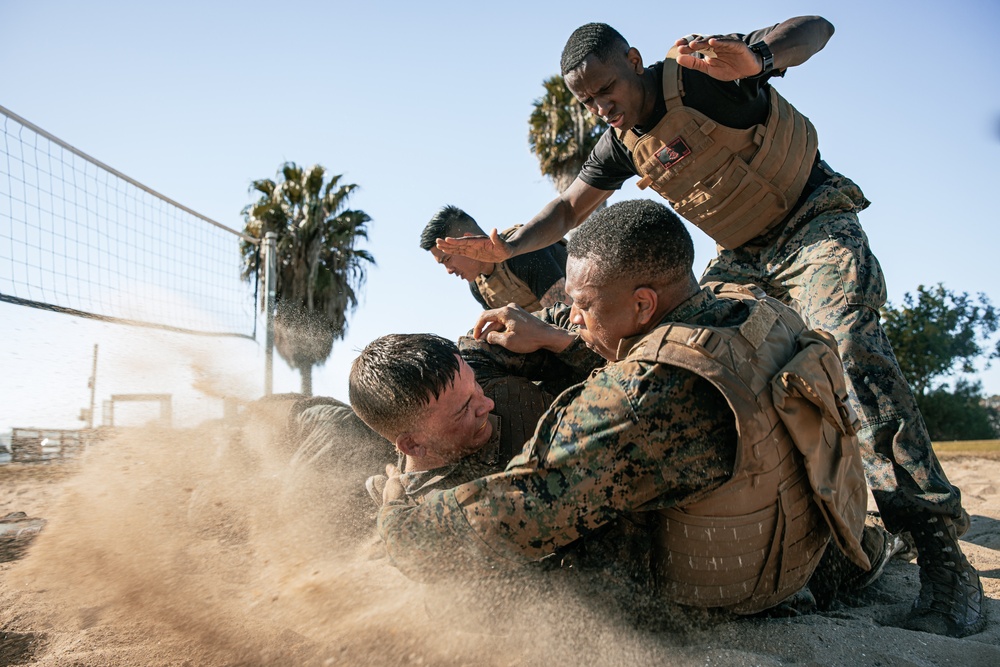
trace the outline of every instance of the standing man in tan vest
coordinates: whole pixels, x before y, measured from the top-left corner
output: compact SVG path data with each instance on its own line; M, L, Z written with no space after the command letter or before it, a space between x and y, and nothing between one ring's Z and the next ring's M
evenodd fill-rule
M754 283L797 310L811 327L828 331L835 337L845 367L850 403L861 419L860 439L868 482L889 531L910 531L919 552L921 591L905 624L912 629L958 637L983 631L986 619L981 582L959 547L958 536L965 528L960 491L949 482L932 449L927 430L878 318L886 297L884 277L856 215L870 204L858 186L820 160L817 132L808 119L780 96L770 82L821 50L833 33L833 25L819 16L793 18L771 27L746 34L684 37L676 41L664 60L645 68L641 54L610 26L594 22L574 30L563 51L561 66L567 85L580 102L610 125L572 185L528 223L505 239L494 232L485 239L446 239L437 243L442 252L467 255L483 261L501 261L544 246L576 227L630 177L639 176L639 188L653 187L679 213L718 242L719 254L702 275L702 282Z
M485 262L458 255L452 255L437 248L434 242L449 236L482 236L483 232L474 219L456 206L444 206L426 225L421 236L420 247L430 252L437 262L445 267L448 272L467 281L473 296L486 309L495 308L514 303L528 311L533 312L567 300L564 289L566 256L565 243L560 240L546 247L498 262ZM508 236L516 231L516 227L503 231L500 236Z

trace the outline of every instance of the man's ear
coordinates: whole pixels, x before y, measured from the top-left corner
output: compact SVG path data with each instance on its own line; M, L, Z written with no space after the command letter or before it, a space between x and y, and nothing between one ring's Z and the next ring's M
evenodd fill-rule
M635 289L633 293L633 305L636 322L639 326L643 326L648 325L656 313L658 304L658 294L653 288L646 286L642 286Z
M641 75L644 71L642 57L639 51L635 47L630 47L626 55L627 60L636 74Z
M424 455L425 449L422 445L418 444L409 432L404 432L397 437L395 443L397 449L406 456L411 456L415 458L419 458Z

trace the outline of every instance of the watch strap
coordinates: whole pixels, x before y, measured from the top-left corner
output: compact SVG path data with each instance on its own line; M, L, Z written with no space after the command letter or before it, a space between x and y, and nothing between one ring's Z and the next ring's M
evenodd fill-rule
M772 71L773 69L773 56L767 44L763 41L759 41L749 46L750 50L756 54L760 55L762 62L762 71L755 76L762 76Z

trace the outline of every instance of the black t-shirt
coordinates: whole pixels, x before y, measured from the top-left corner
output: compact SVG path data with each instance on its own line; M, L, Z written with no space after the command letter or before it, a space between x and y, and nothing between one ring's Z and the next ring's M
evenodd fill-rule
M784 70L773 70L764 76L752 77L730 82L719 81L696 70L682 68L683 104L701 112L721 125L742 129L766 122L769 108L768 81L772 76L784 76ZM638 174L630 153L610 127L601 137L580 171L580 178L590 186L604 190L618 190L626 180ZM646 126L635 126L635 130L641 135L652 129L666 114L666 105L662 95L663 62L660 61L646 68L646 76L655 77L660 91L654 111ZM776 26L746 34L733 34L727 36L739 39L750 45L759 41Z
M565 243L558 242L540 250L513 257L505 262L512 273L527 284L532 293L540 300L553 285L565 276L565 270L567 255ZM475 282L470 282L470 289L473 295L486 310L490 308L481 295Z

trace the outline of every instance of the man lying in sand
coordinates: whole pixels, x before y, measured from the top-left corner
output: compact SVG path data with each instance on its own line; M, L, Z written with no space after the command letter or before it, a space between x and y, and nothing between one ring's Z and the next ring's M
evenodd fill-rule
M647 579L665 599L687 605L753 613L778 605L804 587L826 553L854 562L850 578L863 581L872 560L883 563L884 539L867 555L860 542L867 500L851 412L846 408L843 372L831 338L819 332L810 332L792 310L750 289L700 288L692 272L693 244L681 221L664 206L647 200L619 203L596 214L570 241L566 288L575 305L552 308L536 319L513 307L485 313L475 329L476 337L508 347L481 344L481 353L512 370L523 367L523 352L559 354L578 342L577 335L552 324L558 317L579 327L579 338L611 363L557 397L523 450L502 472L425 496L420 504L411 504L398 477L388 480L377 526L395 565L411 577L424 579L460 568L506 569L566 552L614 553L594 543L626 544L645 537ZM361 398L371 374L351 371L351 399L359 416L377 430L381 429ZM364 351L354 369L365 368Z
M357 416L351 406L331 397L306 397L300 394L272 395L249 404L242 415L239 443L250 451L279 457L286 467L285 503L307 502L315 508L326 532L337 535L342 544L367 544L374 536L375 511L365 481L391 465L402 472L407 489L415 498L435 488L448 488L503 469L531 434L556 393L581 380L603 360L582 343L533 370L535 383L515 373L498 374L485 369L474 376L455 343L429 334L386 336L366 349L367 367L356 367L370 396L358 395L378 433ZM198 493L189 513L200 524L212 524L221 512ZM411 424L403 431L392 430L397 423ZM371 555L382 552L381 539ZM474 348L469 361L478 365Z

